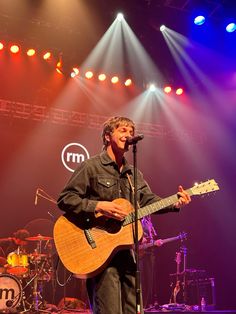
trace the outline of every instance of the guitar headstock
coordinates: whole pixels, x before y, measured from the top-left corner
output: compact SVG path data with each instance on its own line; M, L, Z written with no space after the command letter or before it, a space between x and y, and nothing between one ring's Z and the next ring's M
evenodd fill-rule
M180 232L178 236L178 239L182 241L187 239L187 233L185 232Z
M210 179L212 180L205 181L205 182L194 185L190 190L192 195L202 195L204 194L213 192L219 190L219 186L218 185L214 179Z

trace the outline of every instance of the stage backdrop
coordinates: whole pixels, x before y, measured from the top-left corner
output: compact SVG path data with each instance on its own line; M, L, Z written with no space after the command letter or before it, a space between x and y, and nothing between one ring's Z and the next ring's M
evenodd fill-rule
M0 114L1 152L0 163L1 226L0 237L10 237L17 229L27 227L33 237L40 233L46 236L52 236L53 223L62 213L54 203L73 170L81 161L100 152L102 148L101 133L102 124L109 116L122 114L136 120L138 132L144 134L144 138L138 145L137 157L138 165L154 192L163 197L176 193L179 183L188 188L199 182L214 178L220 187L220 191L205 197L193 197L192 203L178 213L153 216L153 221L160 238L176 236L182 231L187 232L187 239L184 243L187 249L187 269L206 270L207 276L215 278L217 307L225 309L235 307L234 286L236 256L234 243L235 235L236 219L234 195L235 191L235 118L234 96L228 92L223 93L222 102L215 104L213 100L203 103L195 97L187 96L177 105L175 100L167 98L162 104L156 99L150 103L150 107L130 101L143 91L126 92L109 88L99 87L94 83L83 89L78 81L56 81L42 73L32 80L27 75L11 79L8 72L1 87ZM176 272L175 254L180 248L181 243L177 241L156 249L157 284L155 295L160 304L168 303L171 291L169 274ZM132 163L132 150L128 154L128 158ZM227 109L224 108L226 97L229 101ZM57 286L56 292L63 288Z

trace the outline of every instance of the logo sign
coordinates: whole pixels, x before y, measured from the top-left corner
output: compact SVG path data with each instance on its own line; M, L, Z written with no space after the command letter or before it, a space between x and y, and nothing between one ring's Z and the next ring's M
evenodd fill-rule
M86 148L82 145L78 143L69 143L71 144L67 144L63 149L61 154L61 158L62 162L66 169L70 171L70 172L74 172L78 165L85 160L89 158L89 154Z

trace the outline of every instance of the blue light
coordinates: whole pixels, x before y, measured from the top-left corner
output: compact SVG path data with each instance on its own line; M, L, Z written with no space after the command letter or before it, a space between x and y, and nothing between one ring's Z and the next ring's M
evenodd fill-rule
M226 31L231 33L235 31L236 29L236 23L231 23L226 26Z
M201 25L205 23L205 17L200 15L196 17L195 16L194 23L197 25Z

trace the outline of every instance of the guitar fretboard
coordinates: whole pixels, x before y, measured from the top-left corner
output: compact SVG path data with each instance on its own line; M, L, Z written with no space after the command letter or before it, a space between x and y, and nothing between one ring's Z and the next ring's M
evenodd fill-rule
M152 204L146 206L142 208L138 209L138 220L139 220L144 217L160 210L168 207L173 205L174 204L178 201L178 196L179 195L175 194L171 196L160 200ZM135 212L132 212L128 215L127 215L123 223L123 226L127 225L134 222L135 220ZM187 191L189 195L192 195L192 193L191 189L188 189Z

